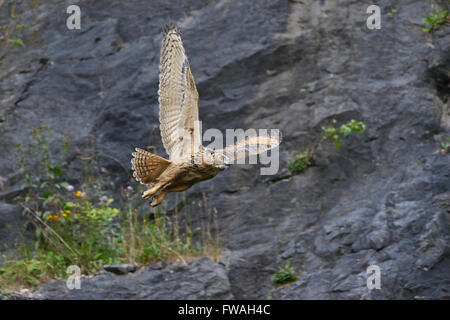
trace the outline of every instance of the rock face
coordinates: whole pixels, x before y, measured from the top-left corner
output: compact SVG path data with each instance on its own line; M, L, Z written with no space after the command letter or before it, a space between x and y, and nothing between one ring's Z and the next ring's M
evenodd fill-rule
M152 145L160 155L165 155L159 134L157 92L161 26L170 21L179 24L200 96L200 115L204 128L280 128L284 134L280 150L280 171L274 176L260 176L260 165L235 166L209 181L188 189L186 211L198 212L196 201L205 193L209 207L218 209L217 227L224 250L222 259L225 269L206 259L196 260L186 267L172 266L159 270L145 268L123 277L106 273L85 281L87 290L66 292L61 281L50 283L38 292L44 298L160 298L317 299L379 299L450 298L449 248L450 180L449 171L450 155L439 153L439 142L449 136L450 120L449 107L450 29L447 24L431 36L421 30L421 19L431 12L431 4L421 0L404 1L401 5L387 0L377 1L382 13L381 30L369 30L366 26L368 2L315 0L191 1L96 1L80 4L82 12L82 30L68 30L65 23L67 2L52 0L33 6L19 0L17 15L32 27L24 37L25 47L10 52L0 63L0 175L4 177L1 201L12 203L17 186L14 145L28 142L29 130L44 122L54 129L54 139L70 131L77 148L89 148L118 158L127 168L133 147ZM352 119L364 121L369 126L365 134L352 136L338 150L329 141L321 142L321 127L336 121L337 125ZM285 162L304 149L316 147L314 166L297 175L291 175ZM289 259L300 280L277 288L272 283L271 276ZM118 163L105 157L100 162L112 175L118 185L127 183L129 176ZM381 272L381 290L371 290L366 287L368 265L379 265ZM168 197L168 207L173 206L175 197ZM199 214L196 221L200 224L205 217Z
M122 275L130 273L135 272L137 268L137 266L133 264L120 264L116 265L105 265L103 266L104 270L115 274L119 274Z
M32 235L31 229L27 219L22 213L22 208L16 205L0 202L0 240L1 238L0 247L0 264L6 259L12 257L17 256L17 247L19 247L25 242L29 247L33 247L31 245L30 239Z
M66 281L54 280L46 284L33 294L32 298L39 299L85 299L89 300L112 299L232 299L230 284L224 267L207 258L201 258L190 262L186 265L174 264L166 266L162 263L158 263L149 267L144 267L132 274L117 276L110 273L103 273L91 278L82 278L80 288L69 290L66 285Z

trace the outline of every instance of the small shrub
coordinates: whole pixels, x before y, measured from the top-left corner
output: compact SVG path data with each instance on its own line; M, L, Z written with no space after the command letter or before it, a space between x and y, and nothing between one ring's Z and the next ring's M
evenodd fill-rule
M446 140L440 142L441 150L442 153L446 153L450 152L450 137L446 137Z
M431 15L426 17L422 19L423 24L426 25L421 29L425 32L433 32L439 29L442 25L446 24L449 20L449 11L448 11L443 8L442 8L438 11L437 11L433 8Z
M285 267L279 269L272 278L272 280L274 283L279 285L289 283L298 279L299 278L294 275L294 268L290 266L290 261L287 261Z
M335 146L339 148L342 144L341 136L348 138L352 132L357 132L361 134L366 130L366 126L363 122L359 121L352 120L347 123L340 126L339 130L335 128L335 127L331 125L327 127L322 127L322 138L326 139L330 138L334 142Z
M312 155L309 149L307 149L302 152L298 154L292 159L287 161L288 165L288 167L293 174L297 174L301 172L308 167L312 165Z

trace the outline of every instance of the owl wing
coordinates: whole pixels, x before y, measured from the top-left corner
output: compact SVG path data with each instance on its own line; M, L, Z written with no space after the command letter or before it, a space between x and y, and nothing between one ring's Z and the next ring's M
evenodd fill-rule
M227 161L232 162L239 159L247 158L253 155L257 155L267 151L276 147L280 144L281 140L281 134L278 138L274 136L264 135L256 136L249 137L244 140L233 145L227 146L226 148L214 151L217 153L220 153L224 155L228 158Z
M196 153L201 147L201 136L200 127L198 124L199 117L198 110L198 94L195 83L183 45L179 32L174 26L166 26L163 31L163 37L161 49L159 83L159 118L162 141L166 151L169 155L171 160L176 161Z

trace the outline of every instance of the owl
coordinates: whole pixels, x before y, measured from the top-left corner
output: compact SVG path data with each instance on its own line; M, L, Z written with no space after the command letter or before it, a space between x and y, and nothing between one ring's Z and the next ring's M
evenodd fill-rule
M198 101L199 97L196 86L178 28L172 25L168 25L163 28L159 70L159 117L161 138L169 160L139 148L133 152L131 161L134 178L139 182L149 187L141 196L145 199L153 199L151 206L158 206L164 199L168 193L184 191L200 181L211 179L239 158L246 157L264 152L279 145L279 139L269 136L258 136L250 137L238 143L219 150L213 150L203 146L201 138L202 134L199 124Z

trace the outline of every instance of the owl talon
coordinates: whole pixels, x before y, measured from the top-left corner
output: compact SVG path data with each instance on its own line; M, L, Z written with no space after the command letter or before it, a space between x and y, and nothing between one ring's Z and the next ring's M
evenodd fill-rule
M160 204L164 199L168 192L167 191L163 191L157 195L155 195L154 199L151 204L152 207L154 207Z
M152 197L157 196L161 193L162 189L162 185L156 185L156 186L143 192L142 196L143 198L148 200L149 199Z
M153 194L150 192L149 191L151 190L146 190L148 191L145 191L142 195L143 198L147 200L150 200L148 199L152 198Z

